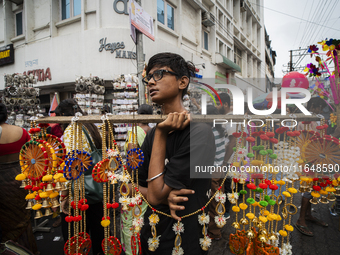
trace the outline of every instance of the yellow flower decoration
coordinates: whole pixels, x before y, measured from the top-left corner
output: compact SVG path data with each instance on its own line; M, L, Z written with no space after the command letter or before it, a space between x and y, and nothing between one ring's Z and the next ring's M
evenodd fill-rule
M42 205L40 204L36 204L31 208L34 210L38 210L42 208Z
M105 227L106 227L110 225L110 220L106 219L107 220L102 220L101 223L102 226Z
M54 175L53 178L53 179L58 180L58 179L63 177L63 174L62 173L58 173Z
M327 195L329 193L325 190L322 189L318 192L322 195Z
M276 214L272 213L271 213L267 216L268 220L272 221L275 220L276 220L277 216Z
M338 184L337 180L332 180L332 185L337 186L338 186Z
M54 192L49 195L49 196L51 199L57 197L59 194L59 192Z
M67 181L66 178L63 177L59 179L59 182L66 182Z
M296 194L298 192L297 189L290 187L292 188L288 188L288 192L293 193L291 194Z
M264 223L265 223L269 220L267 218L263 216L259 216L259 220Z
M312 191L314 192L311 192L311 195L314 197L319 198L320 196L320 194L316 192Z
M14 178L18 181L22 181L26 179L26 175L24 174L19 174Z
M47 198L48 197L48 193L46 192L42 192L38 195L42 198Z
M277 184L282 185L286 184L285 183L285 181L281 180L280 179L277 183Z
M240 203L239 205L240 209L245 210L249 207L244 203Z
M255 202L251 205L255 207L260 205L259 204L258 202L257 202Z
M277 216L276 219L276 221L281 221L282 219L280 215L279 214L275 215Z
M247 213L246 216L247 217L251 220L255 218L255 215L252 213Z
M29 193L31 194L27 194L25 198L26 200L33 199L34 199L36 195L34 194L36 193Z
M291 225L287 224L286 226L285 224L285 229L288 231L292 232L294 229L295 228Z
M280 230L279 233L281 236L286 237L288 234L286 231L282 230Z
M233 212L239 212L240 211L240 207L236 206L233 206L232 209Z
M264 210L263 214L266 216L270 214L271 213L267 210Z
M291 194L289 192L285 191L281 193L283 194L281 195L284 195L286 197L291 197Z
M240 163L238 162L233 162L233 166L238 167L240 167Z
M305 181L308 182L309 180L309 178L304 176L301 176L300 179L301 181Z
M156 214L154 213L149 216L150 225L154 225L158 223L159 221L159 216Z
M47 182L52 181L53 177L52 175L45 175L42 179L43 182Z

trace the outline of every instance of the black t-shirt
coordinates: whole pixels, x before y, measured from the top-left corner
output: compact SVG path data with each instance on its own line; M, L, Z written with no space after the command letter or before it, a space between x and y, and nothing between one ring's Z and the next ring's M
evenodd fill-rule
M181 189L185 188L195 190L195 195L188 195L188 201L183 203L185 210L176 212L179 217L186 215L195 211L203 207L208 202L208 192L211 186L211 179L190 179L190 171L194 171L195 166L213 166L215 154L215 142L211 127L204 123L190 123L190 125L183 130L170 133L167 138L166 151L166 160L164 180L167 185L175 189ZM156 225L157 235L161 235L159 248L154 252L149 251L147 241L152 235L148 217L152 214L152 210L148 208L144 216L144 225L141 232L141 236L142 250L143 254L171 254L174 246L175 237L175 233L172 229L173 224L177 221L173 219L159 214L160 222ZM201 248L199 242L199 238L203 238L202 231L203 226L198 223L198 217L199 213L181 220L184 225L184 233L181 234L182 242L181 246L184 250L184 254L207 254ZM139 170L139 184L144 187L147 187L148 171L155 131L154 127L147 135L141 148L144 154L144 163ZM169 206L163 204L153 207L158 210L170 214ZM190 158L190 155L196 156Z

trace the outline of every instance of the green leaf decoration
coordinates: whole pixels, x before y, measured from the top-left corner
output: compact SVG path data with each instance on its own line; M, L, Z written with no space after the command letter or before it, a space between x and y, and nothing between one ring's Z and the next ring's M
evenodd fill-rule
M233 151L236 152L236 147L233 147Z
M268 202L270 200L270 196L266 195L265 194L264 199Z
M257 151L259 150L258 146L254 146L253 145L252 150Z
M274 200L270 200L268 201L269 205L271 205L272 206L276 204L276 201Z
M255 192L262 193L263 193L263 189L259 188L257 188L256 187Z
M256 201L252 198L249 198L245 201L250 204L254 204L255 202Z
M271 154L269 157L272 159L276 159L277 158L277 154Z
M265 150L260 150L259 154L260 152L260 155L267 155L269 153Z
M268 154L273 154L273 150L271 149L267 149Z
M253 158L254 156L254 154L252 153L248 153L247 156L249 158Z
M260 145L258 146L259 150L264 150L264 146L262 145Z
M240 190L240 194L244 195L248 193L247 192L246 190Z
M266 207L268 204L268 202L264 201L260 201L259 203L262 207Z

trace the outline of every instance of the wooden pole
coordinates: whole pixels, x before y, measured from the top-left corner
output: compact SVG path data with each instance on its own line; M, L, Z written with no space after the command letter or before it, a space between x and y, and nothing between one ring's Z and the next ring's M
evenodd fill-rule
M132 115L108 115L109 121L113 123L159 123L165 120L167 116L165 115L138 115L134 116ZM238 124L234 122L243 123L245 116L241 115L191 115L191 122L212 122L216 119L216 123L223 124L220 122L227 121L230 123L231 119L235 125ZM71 116L66 117L64 116L56 116L54 117L46 117L38 118L37 123L70 123L73 117ZM267 119L271 120L272 118L278 120L274 122L285 120L291 120L291 117L283 116L279 114L273 114L270 119L268 116L252 115L250 120L258 121L263 120L265 124ZM93 115L91 116L83 116L79 117L79 122L84 123L102 123L101 115ZM296 114L296 118L293 118L297 121L316 121L321 119L316 116L312 115ZM248 119L245 122L247 125Z

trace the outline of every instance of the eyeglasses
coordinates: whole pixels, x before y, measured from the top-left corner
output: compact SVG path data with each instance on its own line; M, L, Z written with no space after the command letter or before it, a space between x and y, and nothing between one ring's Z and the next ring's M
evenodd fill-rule
M175 73L174 72L162 69L158 70L157 70L152 73L154 74L150 74L143 78L142 80L144 84L145 85L147 86L149 82L153 77L154 81L158 81L162 79L163 78L163 74L164 72L167 73L177 76L179 75Z

